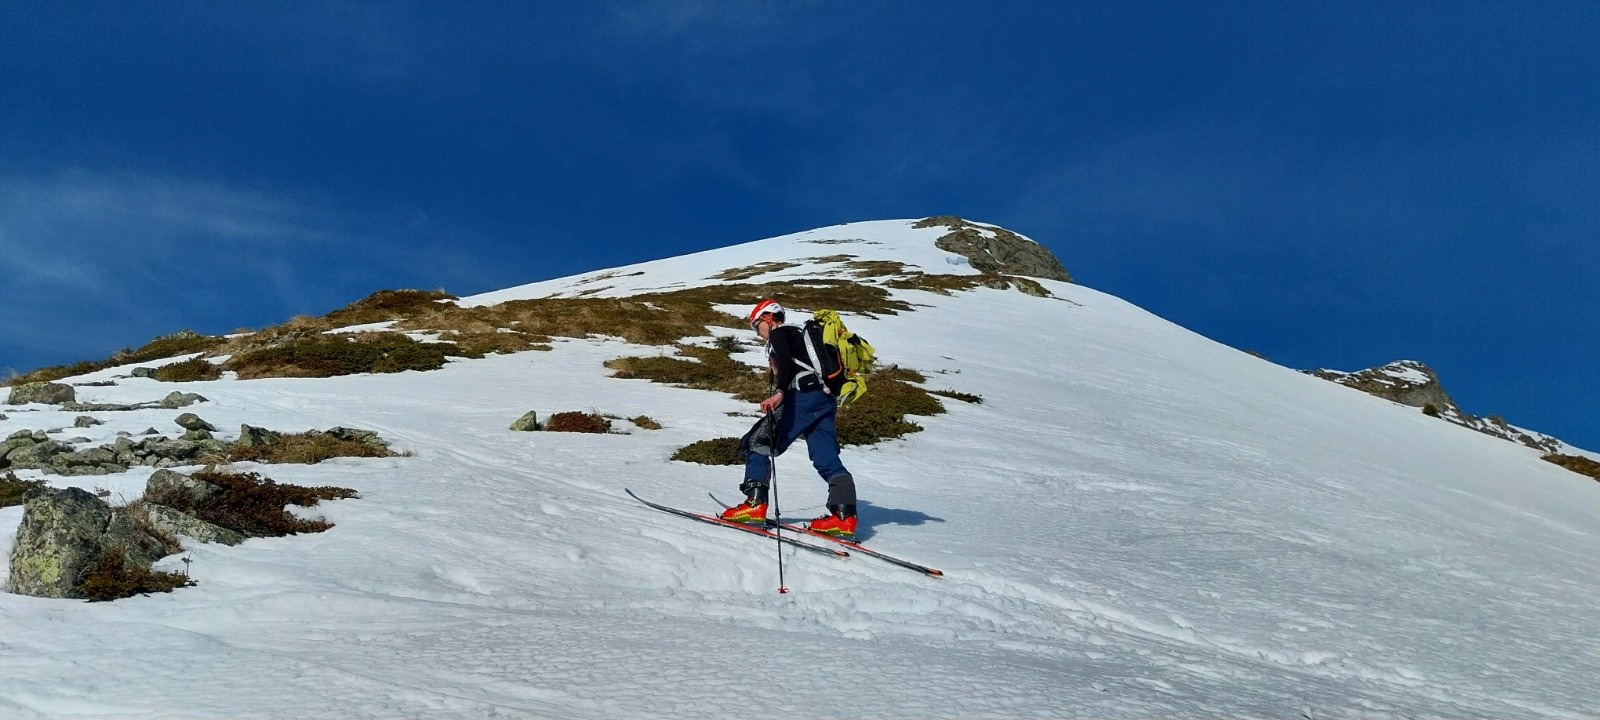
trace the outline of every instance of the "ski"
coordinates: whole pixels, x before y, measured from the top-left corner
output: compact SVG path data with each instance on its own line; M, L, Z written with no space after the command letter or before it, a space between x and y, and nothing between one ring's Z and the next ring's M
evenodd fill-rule
M774 539L787 544L816 553L844 558L849 556L848 551L813 545L794 538L783 536L771 530L745 524L727 521L717 517L679 509L645 500L625 487L625 492L641 503L651 508L671 514L706 523L734 529L761 536Z
M849 540L813 531L803 526L790 523L776 522L769 520L766 526L781 528L830 541L865 555L871 556L898 566L917 571L933 577L944 577L943 572L938 569L922 565L876 551ZM730 507L711 494L714 502L725 507Z

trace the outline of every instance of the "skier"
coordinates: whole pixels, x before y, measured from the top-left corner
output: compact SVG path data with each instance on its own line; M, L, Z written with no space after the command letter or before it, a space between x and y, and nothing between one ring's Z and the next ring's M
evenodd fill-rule
M785 310L773 299L764 299L753 308L748 319L752 328L766 343L770 371L775 378L777 391L760 403L760 409L770 417L776 412L770 450L773 456L781 454L798 438L805 437L811 463L829 488L826 504L829 513L809 522L812 531L849 538L854 536L857 526L854 476L841 464L835 431L836 399L826 390L813 352L808 351L804 329L784 324ZM771 458L759 452L748 452L741 491L745 493L746 501L721 513L729 521L760 524L766 521ZM812 348L823 348L820 329L811 336Z

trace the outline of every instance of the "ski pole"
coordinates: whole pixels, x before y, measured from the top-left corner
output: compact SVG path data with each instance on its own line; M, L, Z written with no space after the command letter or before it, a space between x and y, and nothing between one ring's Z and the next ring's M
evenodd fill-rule
M778 491L776 477L776 455L769 456L769 482L771 497L771 507L774 520L781 520L781 512L778 500ZM788 590L785 584L782 545L781 541L775 543L778 553L778 569L780 584L778 591L781 594L786 594ZM781 539L782 523L773 528L774 534Z

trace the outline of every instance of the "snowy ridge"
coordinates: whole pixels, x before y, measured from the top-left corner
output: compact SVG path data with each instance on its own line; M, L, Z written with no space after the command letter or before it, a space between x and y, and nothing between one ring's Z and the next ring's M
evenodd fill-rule
M789 595L778 596L773 545L644 509L621 492L625 484L655 502L712 510L706 491L732 494L739 469L669 462L672 450L697 440L743 433L752 408L725 395L611 378L601 362L621 355L669 352L604 338L556 341L553 350L457 361L431 373L190 383L213 402L191 408L222 429L247 423L288 430L343 424L376 429L413 457L261 467L278 481L356 487L363 497L318 506L337 527L323 534L192 548L197 588L97 605L0 594L0 718L746 717L751 687L763 712L834 717L1592 717L1600 658L1594 598L1600 596L1600 484L1540 460L1538 453L1234 351L1091 288L1042 280L1052 299L984 287L951 295L896 290L915 311L848 321L892 361L927 373L928 387L980 394L981 405L946 401L947 414L916 420L925 431L843 455L861 485L865 544L944 569L938 580L869 560L785 555ZM725 269L840 254L905 263L932 273L974 273L931 244L943 231L892 221L850 224L462 299L477 304L582 293L610 296L703 284ZM664 429L594 436L508 432L505 426L527 409L651 415ZM797 451L778 460L785 515L817 512L824 488ZM162 396L171 386L143 378L79 390L88 402L134 402ZM81 432L92 440L169 423L177 411L138 410ZM6 412L0 432L71 425L70 414L36 405ZM47 479L136 497L144 477ZM804 266L772 272L772 279L816 273ZM0 526L15 527L21 509L5 508ZM108 379L124 367L73 380Z

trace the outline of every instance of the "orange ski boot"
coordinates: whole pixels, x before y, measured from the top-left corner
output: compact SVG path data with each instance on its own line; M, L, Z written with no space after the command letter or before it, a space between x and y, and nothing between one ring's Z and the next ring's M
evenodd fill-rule
M840 513L836 512L812 520L808 525L808 529L815 532L845 539L853 539L857 528L857 517L853 514L843 518Z

